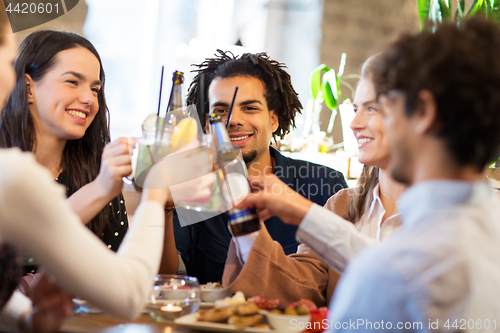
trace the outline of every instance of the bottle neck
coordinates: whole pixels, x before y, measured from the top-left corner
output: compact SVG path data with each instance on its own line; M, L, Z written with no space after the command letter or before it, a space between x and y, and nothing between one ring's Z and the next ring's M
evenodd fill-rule
M182 113L186 115L187 115L187 108L184 94L183 93L184 89L183 88L183 84L174 84L172 91L172 95L170 100L170 104L168 107L168 112Z
M215 121L217 122L212 122L210 125L211 132L214 138L217 145L218 149L222 154L232 152L233 148L233 146L230 139L227 131L222 121Z

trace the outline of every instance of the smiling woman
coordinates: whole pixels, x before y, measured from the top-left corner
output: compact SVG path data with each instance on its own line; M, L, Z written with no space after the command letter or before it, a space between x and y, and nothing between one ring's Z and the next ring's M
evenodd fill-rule
M2 113L0 124L0 147L18 147L25 151L32 151L39 163L48 168L54 179L66 186L69 203L87 226L111 248L116 251L128 228L128 223L123 198L121 194L122 186L121 178L131 173L127 139L120 138L106 146L110 142L108 114L104 93L104 73L99 55L91 43L77 34L49 30L32 33L22 42L14 65L17 76L17 84Z

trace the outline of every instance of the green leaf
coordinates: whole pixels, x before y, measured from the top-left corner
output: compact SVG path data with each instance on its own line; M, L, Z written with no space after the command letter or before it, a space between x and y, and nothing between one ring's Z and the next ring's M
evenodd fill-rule
M439 0L432 0L432 1L429 14L430 19L433 24L433 31L435 30L438 25L442 22L441 9L439 4Z
M467 17L471 17L475 15L476 13L480 11L483 6L483 4L484 0L474 0L470 8L468 14L467 12Z
M333 68L323 75L322 84L322 97L326 104L329 109L333 109L337 107L337 103L339 95L339 85L336 74Z
M331 69L324 64L322 64L315 69L314 69L310 76L311 88L312 98L315 100L317 97L318 92L322 90L321 74L327 72Z
M455 20L456 19L459 24L461 20L464 16L465 4L465 0L457 0L457 8L455 16Z
M486 5L485 7L486 11L486 17L489 18L492 16L492 9L491 0L486 0L484 1Z
M443 21L450 21L451 19L451 10L449 6L448 0L438 0L439 8L440 8L441 16Z
M432 0L417 0L419 15L420 26L420 30L422 30L424 26L425 23L429 18L430 5Z
M492 0L491 4L492 8L492 15L491 17L495 22L500 23L500 1L498 0Z

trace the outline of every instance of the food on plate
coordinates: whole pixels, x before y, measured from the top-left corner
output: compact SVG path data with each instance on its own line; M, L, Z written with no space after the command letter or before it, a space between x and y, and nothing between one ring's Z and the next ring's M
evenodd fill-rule
M201 288L201 301L203 302L207 302L211 303L224 298L232 296L232 292L226 289L224 289L220 282L210 282L204 285L201 285L200 290Z
M262 310L268 310L280 307L280 303L279 299L270 300L261 298L260 296L255 296L253 297L248 300L252 302L255 304Z
M263 315L259 314L252 314L254 315L242 316L233 316L228 319L228 324L236 326L239 329L246 327L252 327L253 325L260 324L263 318Z
M259 309L254 303L250 302L245 302L247 303L240 304L236 306L236 311L238 315L243 316L254 314L258 312L260 310Z
M257 325L260 327L268 327L262 321L264 315L258 314L259 308L254 303L246 302L245 303L223 307L216 307L210 310L204 311L199 311L198 321L202 321L222 323L227 323L231 325L235 325L239 329L246 327L254 327Z
M323 332L325 328L323 324L324 320L328 318L328 308L326 307L322 307L320 308L315 310L311 310L310 313L311 317L310 318L310 323L309 328L307 328L305 332L310 333L316 333Z
M240 304L246 303L246 299L244 295L241 291L237 291L234 296L230 297L227 297L221 300L216 300L214 304L218 307L235 305Z
M214 308L210 310L205 311L199 310L201 311L198 311L199 316L198 321L215 322L220 323L227 322L228 318L235 314L236 309L232 307L221 307L219 308Z
M209 283L200 286L201 290L211 291L212 290L222 290L224 289L220 282L207 282Z
M258 296L254 296L248 300L254 303L262 310L267 310L271 313L275 314L296 315L307 315L313 310L317 309L316 305L311 301L306 299L302 299L289 305L286 307L281 304L278 299L270 300L264 299Z
M209 311L198 311L198 321L202 321L216 323L225 323L236 326L237 330L246 327L255 327L269 329L269 327L281 330L285 329L290 330L290 320L294 320L298 323L303 323L302 327L306 327L310 320L314 322L322 320L327 317L326 307L318 310L315 304L309 300L305 299L292 303L286 307L277 300L269 300L254 296L246 301L243 292L237 292L233 297L229 297L223 300L223 306L218 306L218 300L215 307Z
M303 297L301 300L293 303L288 306L288 308L291 308L296 309L296 308L301 306L307 308L309 311L318 309L317 308L317 306L311 301L307 299L303 299Z

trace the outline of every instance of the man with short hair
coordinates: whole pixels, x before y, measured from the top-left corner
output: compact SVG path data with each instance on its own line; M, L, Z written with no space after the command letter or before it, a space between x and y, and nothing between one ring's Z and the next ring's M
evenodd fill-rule
M499 332L500 313L500 202L485 178L484 169L500 156L500 26L480 18L473 18L457 27L453 25L442 25L434 32L402 37L383 51L380 67L374 71L374 79L386 125L391 149L390 167L393 178L410 186L403 194L397 204L402 217L403 227L387 241L360 254L348 267L338 286L332 303L329 327L334 331L424 331Z
M269 145L273 137L284 137L294 125L295 115L302 107L297 95L291 84L290 76L284 69L284 65L271 59L264 53L254 54L247 53L237 57L219 50L219 55L198 65L198 73L190 87L187 100L188 105L194 105L206 115L212 112L219 113L226 119L236 86L238 90L228 130L232 143L240 148L250 176L255 176L273 173L295 190L307 198L320 205L324 205L329 197L347 186L342 174L330 168L312 163L288 158ZM231 237L227 224L228 219L225 213L198 223L181 227L178 217L174 214L174 230L176 246L186 267L188 275L197 277L201 283L221 281ZM284 224L278 218L274 217L264 222L274 240L280 243L287 254L296 253L298 244L295 238L296 227ZM202 106L199 97L201 87L205 102ZM200 84L201 77L205 81Z

